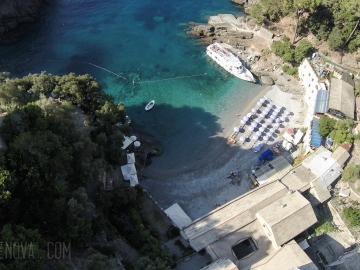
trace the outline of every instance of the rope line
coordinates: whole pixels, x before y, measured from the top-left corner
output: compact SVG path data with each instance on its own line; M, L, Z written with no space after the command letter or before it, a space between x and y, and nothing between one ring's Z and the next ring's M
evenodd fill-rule
M52 59L35 58L31 59L27 59L29 62L29 60L42 61L64 62L70 62L84 64L90 65L103 70L109 73L121 78L125 80L129 80L128 79L114 72L102 67L97 65L90 62L80 61L72 60ZM208 74L206 73L202 74L198 74L183 76L174 77L162 79L154 80L140 81L136 81L138 82L132 81L133 85L137 84L148 83L152 83L164 81L171 80L186 78L194 77L199 76L203 76Z
M29 60L43 61L66 62L71 62L83 64L87 64L103 70L116 76L121 78L125 80L129 80L128 79L118 74L107 69L97 65L90 62L80 61L70 60L52 59L41 59L36 58L38 59L26 59Z
M150 83L159 82L161 81L172 80L186 78L194 77L199 76L203 76L208 74L206 73L202 74L199 74L183 76L174 77L162 79L156 80L141 81L137 82L133 81L133 84Z

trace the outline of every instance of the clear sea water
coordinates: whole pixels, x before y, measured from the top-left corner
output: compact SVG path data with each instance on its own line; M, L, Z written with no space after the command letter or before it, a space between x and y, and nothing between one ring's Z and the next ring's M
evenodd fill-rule
M164 154L153 163L166 169L174 166L174 162L170 162L174 157L185 162L191 160L190 156L203 146L206 139L219 133L226 113L237 114L230 109L237 103L246 103L257 91L260 86L244 82L228 74L212 62L205 54L206 45L200 40L186 34L189 21L206 23L209 17L221 13L230 13L236 16L244 15L239 7L228 0L210 0L206 1L190 0L144 0L140 1L124 0L59 0L52 3L45 3L38 21L25 27L21 39L14 44L0 47L0 71L10 71L12 76L21 76L31 73L39 73L44 70L52 74L61 75L71 72L78 74L89 73L101 83L105 91L126 105L128 115L133 119L133 124L145 130L164 143ZM93 66L75 61L93 63L116 73L128 79L128 81ZM145 113L144 106L153 98L156 102L155 108ZM182 76L186 78L163 80ZM132 84L133 80L140 83Z

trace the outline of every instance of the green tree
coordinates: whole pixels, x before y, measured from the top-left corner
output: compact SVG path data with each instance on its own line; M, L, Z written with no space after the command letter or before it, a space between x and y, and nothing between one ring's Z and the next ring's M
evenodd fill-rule
M309 54L309 53L313 47L311 43L311 42L305 40L301 40L295 48L294 54L294 58L295 62L300 63L307 54Z
M0 170L0 203L3 204L9 200L11 196L12 191L14 190L17 182L16 178L7 170Z
M93 249L88 250L92 253L88 256L86 266L87 264L87 269L92 270L100 270L98 269L110 270L115 268L115 261L114 259L110 259L109 257L105 255L100 253Z
M297 30L299 23L299 21L305 11L307 11L307 10L312 12L321 4L321 0L293 0L293 6L296 11L296 21L294 35L292 42L293 43L294 43L297 36Z
M253 5L250 9L249 13L251 18L253 18L257 24L261 25L265 22L265 18L262 6L262 5L258 3L254 5Z
M319 134L322 136L326 136L333 130L336 123L336 120L332 118L324 116L322 116L320 117L319 126Z
M343 209L343 214L345 218L346 218L349 223L350 228L351 227L355 227L360 225L360 209L358 209L356 204L353 204L355 205L351 207L347 207Z
M336 50L340 49L344 42L345 42L345 38L342 31L339 26L335 26L330 33L327 41L330 49L332 50Z
M358 84L355 89L355 96L359 96L360 94L360 84Z
M354 135L353 135L346 130L338 129L330 132L330 136L334 143L339 144L346 142L351 143L352 143L354 139Z
M1 269L28 269L32 270L43 269L45 268L46 257L45 246L46 248L45 242L37 230L28 229L21 225L15 225L5 224L2 228L0 232L0 242L4 245L8 245L8 248L16 252L20 255L17 259L4 259L1 261L3 268ZM4 246L3 246L3 253L5 248Z
M163 261L159 258L154 259L156 260L151 260L150 258L145 256L146 257L141 257L138 262L139 266L139 269L150 270L169 270L171 269L170 266L166 265L166 262Z
M291 52L286 52L283 56L283 58L282 56L283 61L288 62L292 62L293 60L293 53Z
M360 165L356 165L355 163L349 163L345 168L342 174L342 178L347 181L352 182L353 182L359 179L360 175Z

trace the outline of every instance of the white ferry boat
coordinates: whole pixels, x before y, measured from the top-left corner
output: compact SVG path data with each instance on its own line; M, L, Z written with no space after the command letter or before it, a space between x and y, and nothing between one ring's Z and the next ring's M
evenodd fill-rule
M209 56L228 72L237 77L243 80L251 82L256 82L252 74L242 63L241 59L232 52L222 46L218 43L213 43L207 47L206 53Z

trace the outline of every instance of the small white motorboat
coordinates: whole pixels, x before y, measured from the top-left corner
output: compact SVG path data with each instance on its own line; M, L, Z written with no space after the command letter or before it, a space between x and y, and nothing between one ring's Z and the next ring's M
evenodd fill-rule
M148 111L151 109L152 109L152 108L155 104L155 100L150 101L145 107L145 110Z

